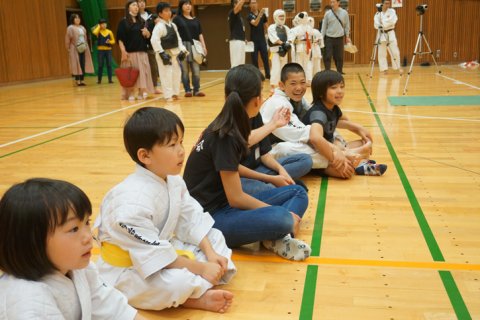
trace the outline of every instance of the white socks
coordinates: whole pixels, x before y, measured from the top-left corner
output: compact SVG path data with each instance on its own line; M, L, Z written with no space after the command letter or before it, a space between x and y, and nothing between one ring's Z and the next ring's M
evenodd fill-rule
M293 238L289 234L283 238L275 240L266 240L261 242L265 248L274 252L278 255L286 259L291 260L300 261L304 260L310 256L311 250L310 246L306 243L300 240Z

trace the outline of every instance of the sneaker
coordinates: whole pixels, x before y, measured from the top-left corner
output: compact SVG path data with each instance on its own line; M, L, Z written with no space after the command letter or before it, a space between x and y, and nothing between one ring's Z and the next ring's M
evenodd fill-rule
M304 260L310 256L311 250L310 246L304 242L300 240L291 237L291 235L288 235L283 238L275 240L268 240L262 241L263 246L267 249L288 260L300 261Z
M147 92L143 92L142 96L144 97L142 98L146 100L148 97L148 93Z
M184 96L185 97L192 97L193 96L192 92L186 92Z
M196 92L194 95L194 96L199 97L203 97L206 95L204 93L199 91L200 92Z
M100 80L95 83L100 84L101 84L101 80Z
M387 169L387 165L383 164L378 164L368 162L358 166L355 170L356 174L358 175L375 176L379 176L383 175L386 171Z
M114 82L111 80L109 80L109 84L113 84Z
M179 99L178 95L173 95L172 98L174 100L179 100Z
M132 102L135 101L135 97L133 96L129 96L128 101Z
M155 94L160 94L163 92L159 89L157 87L154 91Z

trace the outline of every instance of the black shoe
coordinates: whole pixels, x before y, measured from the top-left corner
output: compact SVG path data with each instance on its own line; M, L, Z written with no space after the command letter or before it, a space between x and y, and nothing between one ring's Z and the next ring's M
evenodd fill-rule
M111 80L109 80L109 84L113 84L114 82Z
M78 84L78 86L86 86L86 84L82 82L83 83Z
M345 75L347 73L341 72L339 72L343 75Z
M101 84L101 81L97 81L97 84Z

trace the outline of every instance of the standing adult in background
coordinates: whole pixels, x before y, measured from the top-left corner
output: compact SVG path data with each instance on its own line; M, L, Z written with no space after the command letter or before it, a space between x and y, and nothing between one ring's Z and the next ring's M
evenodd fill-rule
M75 78L77 86L85 86L84 79L84 73L94 73L93 64L89 46L88 45L86 29L81 24L81 20L79 14L72 14L70 17L70 24L67 28L65 39L65 44L69 54L69 64L71 73Z
M395 26L398 19L395 10L391 6L391 0L382 0L382 11L376 13L374 17L374 25L375 29L379 30L379 37L380 35L378 50L378 60L380 72L388 73L387 48L388 46L392 62L392 70L399 70L400 75L404 73L400 66L400 55L395 32Z
M233 7L229 14L228 18L230 33L230 39L229 43L230 55L231 68L241 64L245 64L245 27L243 19L240 14L245 0L232 0Z
M330 2L332 9L324 14L321 32L325 39L325 51L324 60L325 70L331 70L331 58L334 57L337 71L343 74L344 38L345 36L347 43L351 42L350 37L350 25L348 12L340 7L340 0L332 0Z
M162 92L156 88L160 85L158 80L159 78L158 68L156 60L155 53L152 47L149 38L147 41L147 52L150 68L151 75L154 88L154 94L159 94ZM146 27L151 35L155 26L155 18L152 14L146 7L146 0L138 0L139 11L139 15L145 22Z
M250 0L250 12L247 19L250 25L251 31L250 36L251 40L254 44L254 50L252 54L252 63L255 67L259 68L258 63L258 54L260 53L263 63L265 74L265 79L270 79L270 70L269 63L267 46L265 36L268 20L264 7L259 12L257 2L256 0Z
M147 39L150 38L150 33L145 26L145 21L139 15L139 7L136 0L127 0L125 11L125 16L119 23L117 31L117 37L121 53L121 61L130 61L131 65L139 70L139 75L134 87L130 88L126 88L122 87L122 100L135 101L134 91L138 87L138 94L137 99L141 100L147 98L149 93L154 92L147 52Z
M182 81L185 92L185 97L190 97L195 96L202 97L206 95L200 91L200 66L193 58L192 46L194 46L194 40L201 43L205 56L207 55L207 51L200 22L197 18L192 15L192 4L190 0L179 0L178 12L173 21L177 27L179 33L185 47L189 53L186 58L181 62ZM190 85L190 72L192 75L193 95Z
M107 67L107 72L109 83L112 84L112 45L115 44L115 38L112 31L107 28L107 20L102 18L95 27L92 32L97 38L97 51L98 73L98 77L97 84L101 84L103 73L103 66L105 62Z

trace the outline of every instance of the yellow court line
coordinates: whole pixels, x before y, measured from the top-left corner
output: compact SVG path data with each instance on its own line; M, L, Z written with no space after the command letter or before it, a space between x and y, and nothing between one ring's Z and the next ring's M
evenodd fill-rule
M399 268L433 269L436 270L453 270L476 271L480 271L480 264L449 263L445 262L426 262L404 261L372 260L354 259L334 258L314 257L310 257L306 260L301 262L286 260L277 256L270 256L250 255L234 253L231 260L238 261L263 262L285 263L315 265L337 265L360 266L380 267Z
M314 257L310 257L304 261L290 261L277 256L252 255L237 253L233 253L232 260L237 261L260 262L285 263L311 265L335 265L358 266L380 267L397 268L427 269L451 271L451 270L472 271L480 271L480 264L451 263L443 262L426 262L404 261L375 260L353 259L336 258ZM92 250L92 255L99 255L100 251L98 247L95 246Z

